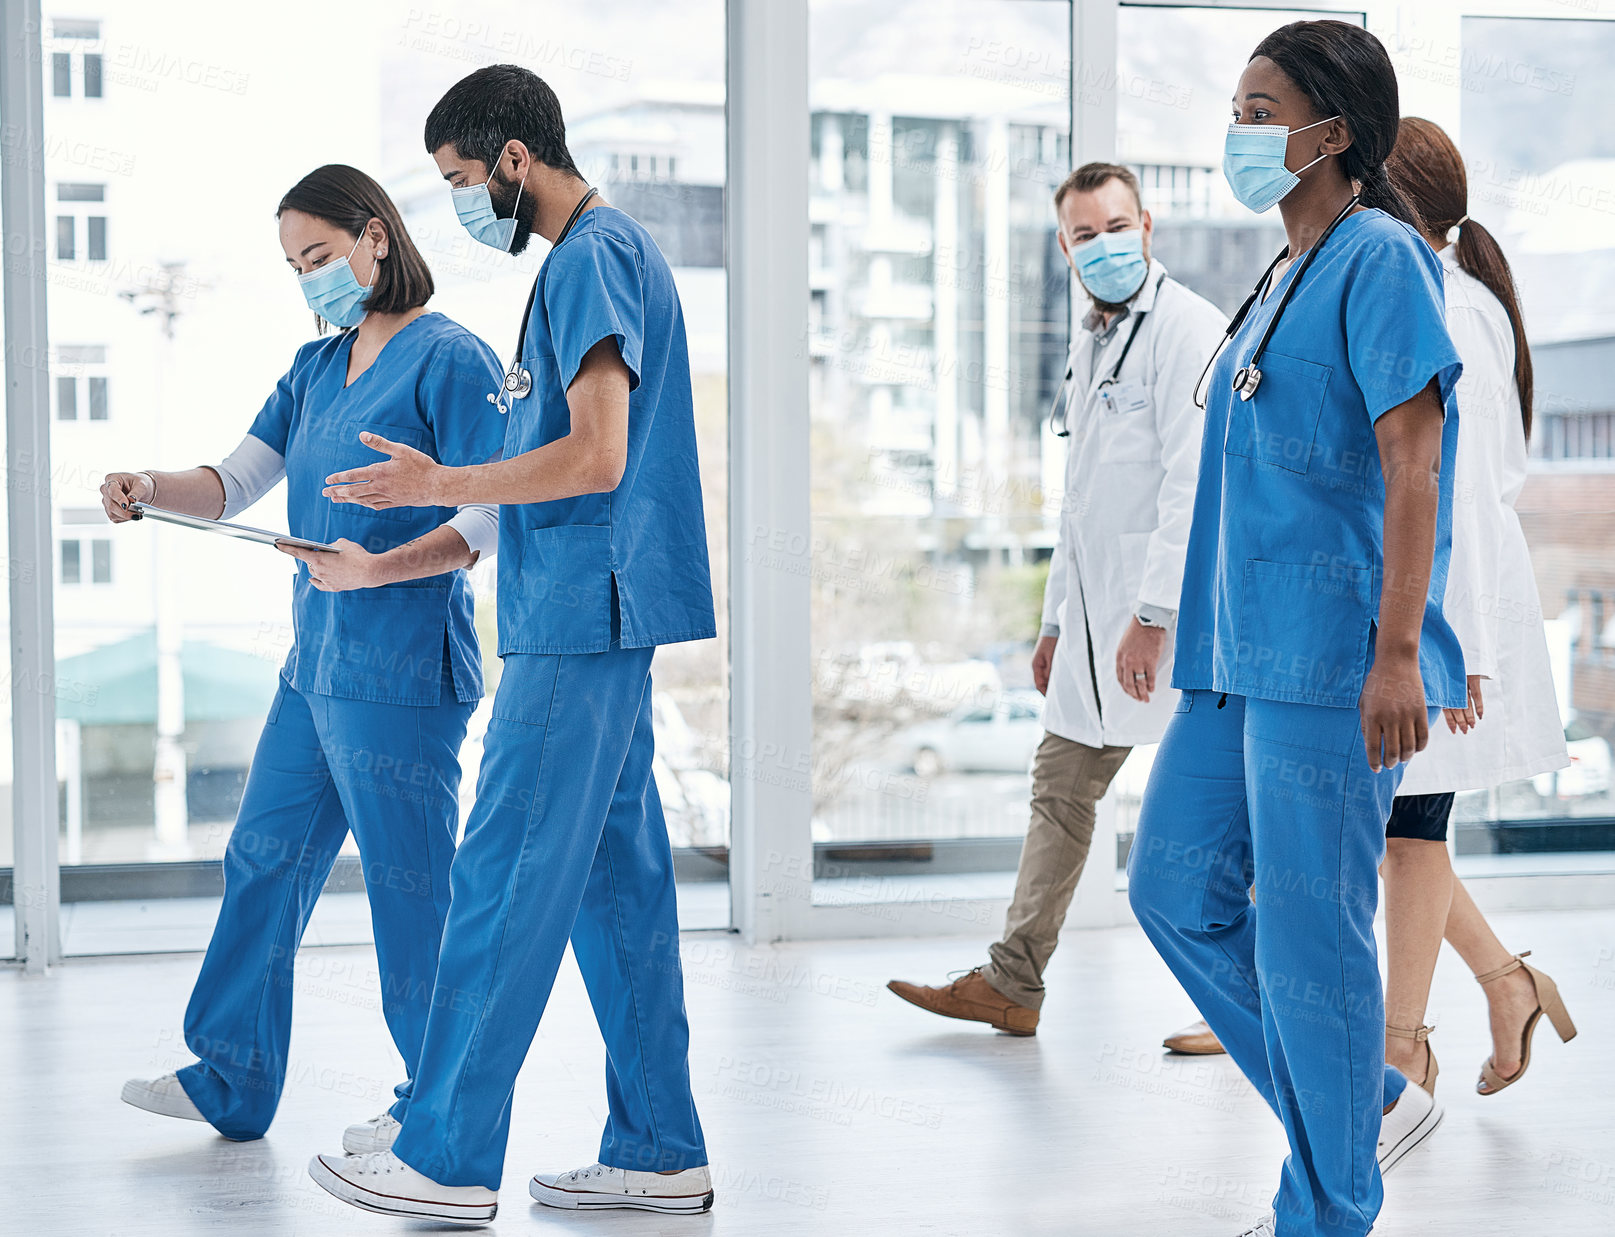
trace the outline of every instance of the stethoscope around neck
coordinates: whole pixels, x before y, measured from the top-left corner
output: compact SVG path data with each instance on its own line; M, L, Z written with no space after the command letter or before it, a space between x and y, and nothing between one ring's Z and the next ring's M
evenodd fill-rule
M1266 326L1248 363L1237 371L1232 381L1232 390L1246 403L1253 398L1262 380L1260 361L1288 305L1313 261L1337 227L1350 213L1360 200L1360 193L1354 193L1348 202L1326 227L1316 242L1308 248L1295 275L1282 294L1276 310ZM1206 377L1228 343L1238 331L1261 295L1277 265L1290 254L1287 244L1265 270L1229 324L1223 338L1203 369L1194 389L1194 404L1202 411L1206 406L1201 390Z
M525 337L539 282L535 277L521 320L516 350L510 366L505 373L499 389L488 394L487 399L503 415L510 411L510 400L527 398L533 388L531 374L521 363ZM591 186L574 208L551 248L551 253L563 241L576 221L590 201L598 195L598 189Z
M1118 385L1119 375L1147 314L1148 310L1131 310L1133 321L1120 353L1109 374L1098 383L1094 390L1103 397L1107 397L1110 390ZM1070 432L1067 426L1067 416L1075 367L1068 365L1062 384L1051 409L1049 423L1056 436L1069 438ZM1164 275L1157 275L1156 280L1157 292Z

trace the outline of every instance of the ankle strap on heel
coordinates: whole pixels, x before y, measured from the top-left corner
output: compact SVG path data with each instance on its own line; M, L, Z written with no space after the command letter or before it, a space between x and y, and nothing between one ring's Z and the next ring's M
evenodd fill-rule
M1434 1030L1434 1026L1424 1025L1412 1029L1393 1026L1387 1022L1386 1027L1386 1034L1394 1038L1413 1040L1417 1042L1425 1042Z
M1509 963L1486 973L1475 975L1476 982L1482 985L1486 984L1522 968L1525 964L1522 959L1531 956L1532 951L1528 950L1514 956Z

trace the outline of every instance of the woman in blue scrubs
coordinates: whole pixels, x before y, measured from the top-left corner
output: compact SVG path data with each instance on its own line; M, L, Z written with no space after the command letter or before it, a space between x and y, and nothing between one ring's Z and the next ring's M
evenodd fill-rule
M236 451L218 465L179 472L112 473L101 490L111 520L127 521L133 501L202 516L231 518L285 478L291 534L336 546L336 552L301 552L293 585L293 644L252 763L224 861L225 891L219 917L185 1016L185 1041L199 1060L175 1074L126 1084L124 1101L163 1115L208 1121L228 1139L257 1139L271 1123L285 1081L297 947L319 894L350 829L357 841L371 907L384 1016L407 1072L390 1112L350 1129L348 1142L360 1151L402 1118L423 1037L449 896L448 874L458 825L459 749L483 684L466 568L494 547L498 517L491 507L374 509L333 503L320 494L329 472L379 458L361 434L407 442L444 464L469 465L499 457L505 424L486 396L499 380L498 360L474 334L424 306L434 291L430 273L382 186L352 167L329 165L312 172L289 191L277 209L281 245L319 322L321 337L303 345Z
M1290 1146L1273 1207L1247 1234L1362 1236L1371 1229L1382 1202L1381 1171L1426 1135L1440 1116L1430 1097L1384 1066L1384 1008L1372 929L1385 825L1404 762L1427 743L1431 708L1464 706L1466 681L1457 641L1440 612L1449 555L1458 358L1444 326L1441 267L1382 168L1396 138L1399 109L1396 75L1381 43L1358 25L1315 20L1281 27L1258 45L1238 84L1223 166L1237 198L1258 212L1278 204L1290 243L1241 312L1205 380L1206 426L1180 613L1173 684L1183 692L1154 764L1129 865L1131 902L1142 925L1230 1054L1284 1123Z

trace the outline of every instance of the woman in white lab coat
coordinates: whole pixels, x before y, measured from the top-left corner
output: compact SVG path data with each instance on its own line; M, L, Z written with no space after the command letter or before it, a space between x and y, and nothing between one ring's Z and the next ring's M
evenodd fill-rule
M1535 1026L1545 1013L1564 1040L1575 1032L1552 980L1504 948L1451 868L1445 835L1454 792L1501 785L1569 764L1531 560L1514 506L1526 478L1532 391L1531 362L1511 273L1496 240L1468 216L1465 166L1446 132L1427 120L1404 117L1387 171L1424 220L1423 234L1440 255L1445 274L1447 327L1465 367L1456 392L1460 420L1450 570L1443 611L1462 643L1470 707L1446 712L1445 725L1432 725L1429 746L1407 768L1390 821L1384 867L1388 953L1386 1061L1433 1093L1437 1069L1423 1017L1442 936L1456 948L1487 993L1494 1048L1477 1084L1479 1094L1492 1095L1523 1075Z

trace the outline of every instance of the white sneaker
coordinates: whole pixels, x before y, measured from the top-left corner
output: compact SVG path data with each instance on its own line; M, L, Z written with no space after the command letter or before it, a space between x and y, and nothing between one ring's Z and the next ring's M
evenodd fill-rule
M497 1213L497 1192L478 1186L443 1186L418 1172L388 1151L352 1156L315 1155L307 1167L313 1180L336 1198L366 1211L407 1218L424 1218L465 1225L479 1225L491 1222Z
M345 1152L351 1155L358 1155L390 1150L402 1124L388 1112L384 1112L373 1118L347 1127L343 1134L342 1145Z
M528 1191L536 1201L549 1206L572 1209L599 1209L622 1208L681 1214L699 1214L712 1209L714 1197L709 1169L704 1166L666 1175L611 1167L598 1164L559 1175L534 1175Z
M1378 1141L1377 1156L1381 1173L1386 1173L1434 1131L1444 1116L1442 1107L1421 1087L1410 1082L1389 1112L1384 1114Z
M198 1121L207 1120L184 1090L175 1073L169 1073L152 1080L131 1079L125 1083L121 1095L123 1102L156 1114L177 1118Z
M1275 1237L1276 1231L1276 1213L1270 1213L1255 1225L1243 1231L1238 1237Z

